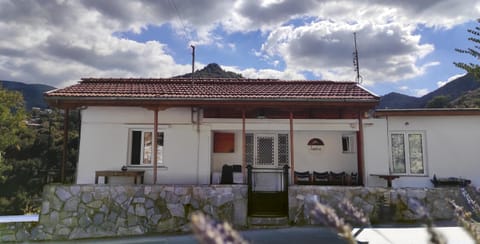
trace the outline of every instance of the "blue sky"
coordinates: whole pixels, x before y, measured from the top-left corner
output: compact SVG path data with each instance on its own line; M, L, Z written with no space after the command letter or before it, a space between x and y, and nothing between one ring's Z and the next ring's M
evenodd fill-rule
M0 80L14 80L29 83L41 83L62 87L76 83L81 77L169 77L191 72L191 44L196 45L196 70L214 61L227 70L237 72L248 78L307 79L344 81L356 79L352 62L353 42L353 32L357 33L362 85L380 95L392 92L397 92L420 97L465 72L453 66L454 61L475 61L468 56L456 53L453 49L471 47L466 30L477 25L475 19L480 16L480 2L470 0L392 1L373 0L369 1L273 0L254 1L242 0L216 1L212 0L112 1L79 0L75 1L28 1L1 0L0 8Z

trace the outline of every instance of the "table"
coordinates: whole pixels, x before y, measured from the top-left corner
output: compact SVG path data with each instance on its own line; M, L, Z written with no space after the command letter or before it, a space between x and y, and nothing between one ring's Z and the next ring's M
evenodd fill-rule
M95 184L98 184L98 178L101 176L105 177L105 179L104 183L107 184L108 182L108 178L112 176L119 176L134 177L134 184L137 184L137 179L139 176L140 180L140 184L143 184L145 171L128 170L126 171L106 170L104 171L95 171Z
M370 176L376 176L383 179L387 181L387 187L392 187L392 180L396 179L400 177L399 175L382 174L370 174Z

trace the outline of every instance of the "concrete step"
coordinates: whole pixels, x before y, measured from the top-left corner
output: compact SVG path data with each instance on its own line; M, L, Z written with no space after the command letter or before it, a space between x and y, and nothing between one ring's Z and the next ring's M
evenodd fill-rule
M288 217L284 216L252 216L248 217L248 223L251 228L273 228L288 227Z

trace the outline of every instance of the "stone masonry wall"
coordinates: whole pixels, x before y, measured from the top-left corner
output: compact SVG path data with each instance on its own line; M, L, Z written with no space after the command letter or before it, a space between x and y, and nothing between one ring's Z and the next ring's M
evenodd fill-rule
M0 224L0 241L53 240L58 240L137 235L149 233L184 232L189 231L189 217L192 212L199 210L211 216L215 219L230 222L238 229L247 227L247 185L209 185L201 186L179 185L49 185L44 188L42 208L38 222ZM316 197L319 201L335 208L345 198L368 214L373 223L386 215L393 221L414 221L420 218L414 213L407 199L411 198L417 199L426 209L435 220L453 220L453 210L445 199L451 198L461 205L464 201L459 188L377 188L322 186L289 186L289 219L291 224L299 225L313 223L309 216L310 209L305 204L305 200Z
M36 225L15 227L15 225L5 226L5 230L11 232L7 240L2 237L1 241L46 240L79 239L84 238L138 235L148 233L177 232L184 232L189 230L189 217L192 212L199 210L211 216L215 219L230 222L237 228L244 228L247 224L247 187L240 185L221 185L199 186L175 185L73 185L69 186L61 185L49 185L44 188L42 206L39 221Z
M310 211L309 204L305 205L309 198L316 198L322 203L333 207L340 216L341 212L337 207L343 199L347 199L369 216L372 222L376 222L382 220L400 222L416 221L422 219L413 210L414 206L408 201L409 197L419 201L434 220L453 220L453 209L447 201L447 199L451 199L460 204L464 203L459 187L445 188L398 188L346 187L324 186L291 186L289 189L289 218L292 223L299 224L313 223L309 216Z

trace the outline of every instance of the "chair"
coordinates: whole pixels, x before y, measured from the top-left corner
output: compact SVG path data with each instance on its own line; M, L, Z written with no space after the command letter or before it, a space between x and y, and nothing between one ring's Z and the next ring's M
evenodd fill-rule
M311 177L309 171L302 172L294 171L294 184L302 185L306 185L311 184Z
M229 165L223 165L222 169L221 180L220 179L220 184L233 184L233 167Z
M331 171L330 174L330 180L332 185L344 185L345 183L345 179L346 173L344 171L339 173L336 173Z
M329 172L327 171L323 172L319 172L313 171L313 183L319 185L328 185L330 183L330 179Z
M351 185L358 185L358 173L353 173L353 171L350 175L351 180L350 184L351 182Z

